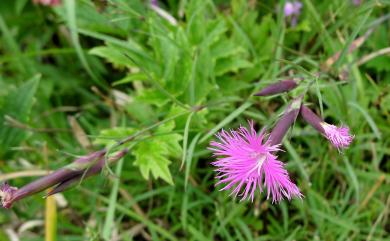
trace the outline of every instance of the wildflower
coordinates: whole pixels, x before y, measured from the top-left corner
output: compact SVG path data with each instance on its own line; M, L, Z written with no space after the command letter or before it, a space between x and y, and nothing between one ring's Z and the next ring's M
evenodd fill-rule
M292 1L287 1L284 6L284 15L286 18L290 18L291 22L291 26L295 26L297 24L298 18L301 13L302 4L300 1L296 1L290 2Z
M362 1L363 0L352 0L353 4L356 6L357 6L361 5Z
M256 96L266 96L287 92L297 87L297 82L291 79L287 80L281 81L280 82L268 85L259 92L254 95Z
M331 144L339 150L345 148L349 146L353 140L354 136L350 134L349 127L345 126L338 127L334 125L326 123L311 110L305 106L301 106L301 114L305 121L311 125L331 142Z
M249 199L253 201L255 192L258 187L260 193L263 192L263 188L267 190L267 200L272 195L272 202L279 202L285 197L290 200L293 197L300 197L302 196L298 188L290 179L283 163L279 161L274 153L280 150L278 144L272 145L270 141L266 136L264 130L259 133L256 133L253 122L249 122L249 129L241 126L238 130L231 130L229 133L223 130L217 134L218 141L211 141L209 149L213 151L217 160L212 163L216 168L218 182L215 185L225 185L219 190L225 190L232 189L231 195L237 196L241 196L241 200Z
M33 3L38 4L44 5L47 6L56 6L60 4L61 4L61 0L33 0Z

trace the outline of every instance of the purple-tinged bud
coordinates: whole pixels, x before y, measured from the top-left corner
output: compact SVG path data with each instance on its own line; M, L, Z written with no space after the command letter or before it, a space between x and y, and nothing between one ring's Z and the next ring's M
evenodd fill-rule
M312 126L330 141L333 146L339 150L345 148L349 146L353 140L354 136L349 133L349 128L346 126L337 127L337 126L329 124L325 122L306 106L301 106L301 114L305 121Z
M281 143L284 137L291 126L295 121L299 113L302 103L303 95L293 100L287 108L285 112L281 118L277 123L271 132L269 137L271 146L272 145L276 145Z
M291 79L289 80L287 80L281 81L277 83L271 84L262 89L261 91L255 94L255 96L268 96L285 92L287 92L297 87L297 82Z
M325 133L324 129L321 124L323 121L320 117L316 115L313 111L304 105L302 105L300 112L303 118L306 122L312 126L319 132L322 134L326 134Z
M83 178L87 178L91 176L95 175L100 172L103 168L105 164L105 158L101 158L97 163L90 167L85 170L84 170L77 175L56 185L53 189L49 191L46 197L57 193L62 192L72 187L75 183L80 181ZM129 150L125 149L116 154L115 156L109 158L108 162L110 164L118 160L124 156L128 151Z
M13 200L14 193L17 191L17 188L10 186L7 182L3 182L5 183L0 184L0 195L1 205L5 208L10 208L12 204Z
M19 189L9 187L8 184L3 184L1 196L2 200L2 206L6 208L10 208L13 202L17 201L23 198L34 194L42 191L46 189L71 178L78 175L83 172L88 164L91 165L95 159L105 156L106 150L101 150L79 158L75 160L72 164L53 172L30 183L24 186Z
M96 164L82 171L78 171L78 173L74 176L59 183L52 189L47 193L46 197L57 193L62 192L72 187L75 183L79 181L83 178L87 178L96 174L100 172L103 168L105 159L101 158Z

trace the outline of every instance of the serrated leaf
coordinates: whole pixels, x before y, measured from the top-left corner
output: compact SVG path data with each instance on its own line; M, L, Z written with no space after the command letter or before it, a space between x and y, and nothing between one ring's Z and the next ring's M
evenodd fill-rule
M120 68L132 66L134 65L119 49L112 46L101 46L93 48L89 51L89 54L95 55L104 58L115 66Z
M171 157L178 157L181 152L181 147L179 142L182 138L182 136L178 134L170 134L174 127L174 122L169 122L163 125L162 125L156 130L155 135L152 139L148 139L141 142L134 148L133 155L135 156L135 160L134 164L139 167L142 175L145 179L149 179L150 173L152 174L154 178L161 178L169 184L173 184L173 180L171 174L169 170L169 166L171 162L169 159Z
M144 74L146 73L135 73L133 74L129 74L127 75L123 78L119 80L114 82L113 85L114 86L125 84L135 81L144 81L148 79L148 77Z
M221 39L221 40L212 45L211 49L210 50L211 56L215 59L223 58L238 54L246 51L240 46L237 46L237 44L230 40L226 39Z
M135 98L138 100L138 101L154 105L158 107L160 107L164 105L169 102L169 100L161 91L153 89L146 89L141 92L140 95Z
M236 72L240 69L253 67L252 66L254 65L252 63L244 59L236 58L226 58L218 61L217 61L215 69L215 72L216 76L219 76L229 72Z
M99 135L94 141L93 143L96 145L103 145L107 147L111 146L116 143L123 138L124 138L135 133L137 131L133 128L125 127L114 127L116 128L106 129L101 131Z

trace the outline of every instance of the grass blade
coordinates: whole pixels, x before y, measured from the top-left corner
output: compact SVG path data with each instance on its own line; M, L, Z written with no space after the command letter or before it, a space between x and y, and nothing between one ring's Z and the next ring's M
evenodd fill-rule
M199 143L203 143L205 141L219 130L223 127L229 123L233 120L248 108L252 105L252 103L246 102L238 108L225 118L218 124L213 128L204 136L203 136L199 142Z
M376 138L381 139L381 133L378 128L375 122L366 110L365 110L359 105L355 103L350 101L349 103L348 101L348 105L355 108L356 109L361 112L361 113L365 118L367 122L373 131Z
M183 150L182 160L180 168L180 170L182 169L186 159L187 151L188 138L189 130L190 123L192 118L194 114L194 112L191 112L188 117L185 125L183 137L183 146L182 150Z
M66 11L66 15L68 23L68 26L70 30L72 42L76 51L77 54L83 66L89 75L93 80L93 81L101 87L105 88L105 86L102 82L95 74L92 70L85 56L79 40L77 27L76 18L76 4L75 0L66 0L68 1L64 1L64 3Z
M117 166L116 167L115 177L112 188L109 201L109 205L107 211L104 225L102 235L103 239L108 240L110 240L113 228L115 227L115 219L114 221L115 215L115 211L117 203L117 198L119 187L120 181L120 177L122 170L123 162L124 158L121 158L118 162Z

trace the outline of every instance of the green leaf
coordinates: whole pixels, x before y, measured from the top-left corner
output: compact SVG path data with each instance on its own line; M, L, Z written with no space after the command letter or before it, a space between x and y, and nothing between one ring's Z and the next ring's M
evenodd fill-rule
M127 67L134 66L134 63L129 60L125 55L123 55L120 49L113 46L101 46L93 48L88 52L91 54L96 55L100 57L105 58L108 62L112 63L115 67L119 67L119 68L123 67Z
M174 127L174 122L168 122L156 129L155 136L151 139L147 139L139 143L134 149L133 154L135 157L135 165L139 167L142 175L146 179L148 179L151 172L154 178L161 178L169 184L173 184L173 180L171 174L169 170L169 166L171 162L169 159L171 157L179 157L181 152L181 147L179 142L182 138L182 136L178 134L171 133Z
M28 120L29 114L33 104L33 98L36 92L39 83L40 75L37 75L25 83L15 90L9 93L5 98L4 104L0 108L0 157L4 156L9 150L12 147L19 145L21 141L26 138L26 134L27 134L24 130L12 127L5 124L5 117L6 115L18 121L23 123Z
M113 85L114 86L125 84L135 81L143 81L147 80L147 76L143 73L135 73L133 74L129 74L127 75L123 78L119 80L114 82Z
M111 146L116 143L117 143L117 141L122 139L135 133L135 129L134 128L124 127L114 127L116 128L107 129L100 131L100 135L95 139L93 143L96 145L103 145L107 147Z
M215 72L216 76L219 76L229 72L238 72L239 69L248 68L252 67L253 65L252 63L244 59L236 58L225 58L218 61L217 62L215 69Z

